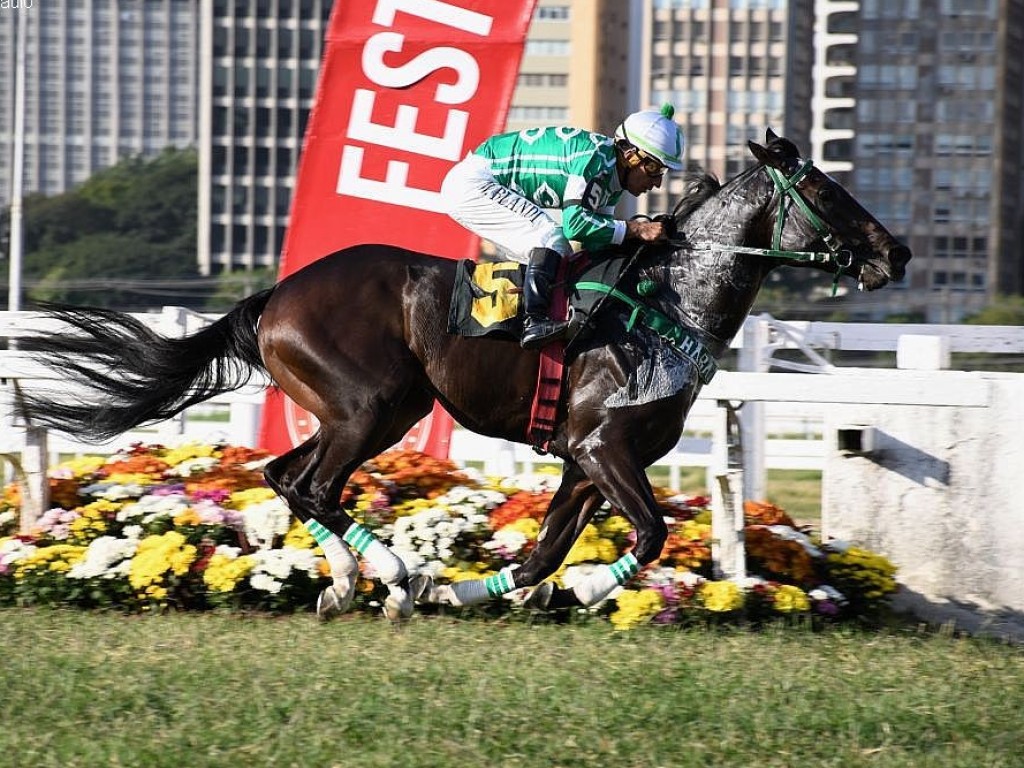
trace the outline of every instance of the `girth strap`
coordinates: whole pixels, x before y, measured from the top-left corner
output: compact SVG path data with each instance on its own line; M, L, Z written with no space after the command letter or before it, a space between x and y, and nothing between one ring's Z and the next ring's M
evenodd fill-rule
M649 329L670 343L695 365L702 384L709 384L717 371L717 362L696 335L692 331L677 323L660 311L648 306L617 289L604 283L589 281L582 281L574 284L575 289L601 292L624 303L632 309L625 329L630 332L638 323Z

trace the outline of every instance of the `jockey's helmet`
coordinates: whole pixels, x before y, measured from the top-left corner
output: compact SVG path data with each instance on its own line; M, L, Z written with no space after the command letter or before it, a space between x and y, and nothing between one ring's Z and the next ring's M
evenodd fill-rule
M659 110L644 110L630 114L619 125L615 132L615 138L626 141L642 153L655 159L671 170L681 170L684 145L684 137L682 131L672 119L674 107L666 102Z

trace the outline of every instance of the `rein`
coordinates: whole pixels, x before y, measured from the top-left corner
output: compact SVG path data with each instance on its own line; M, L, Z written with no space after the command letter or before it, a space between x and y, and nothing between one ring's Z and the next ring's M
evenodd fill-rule
M795 186L813 166L813 161L808 159L788 178L775 168L768 166L764 167L780 195L779 206L774 229L772 247L768 249L734 245L723 245L712 243L694 246L694 250L738 253L835 266L832 288L832 296L836 294L842 270L852 266L853 256L851 251L842 248L830 227L810 206ZM794 203L799 208L826 245L829 252L784 250L781 246L782 234L786 219Z

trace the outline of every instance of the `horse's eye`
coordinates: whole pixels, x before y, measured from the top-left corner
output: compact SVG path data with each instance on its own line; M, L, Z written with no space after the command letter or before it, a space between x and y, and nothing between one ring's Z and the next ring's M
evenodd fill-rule
M818 205L823 210L828 210L835 204L835 195L833 190L828 187L824 187L818 191L817 196Z

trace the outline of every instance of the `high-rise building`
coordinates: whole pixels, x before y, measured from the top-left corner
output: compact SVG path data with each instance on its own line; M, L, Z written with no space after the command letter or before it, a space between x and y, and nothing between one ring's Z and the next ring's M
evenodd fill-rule
M610 134L635 101L637 95L631 91L629 22L632 3L619 0L539 0L529 29L517 83L508 116L508 131L545 125L569 125Z
M276 266L287 226L292 190L306 122L313 100L332 0L202 0L199 7L203 32L200 57L199 186L199 230L198 259L201 272L208 273Z
M1024 0L818 0L817 112L814 136L817 153L882 222L910 245L914 254L905 284L850 301L853 317L876 317L895 312L912 312L931 322L954 322L988 304L998 294L1024 294L1024 162L1021 145L1024 134Z
M768 126L809 151L813 54L813 0L637 0L641 8L631 39L640 55L639 100L642 107L671 103L675 108L675 119L683 127L687 142L686 161L726 180L752 163L746 142L751 139L762 141ZM671 173L666 188L647 194L639 209L654 212L667 210L676 189Z
M187 147L196 143L198 18L194 4L177 0L50 0L0 12L0 207L10 203L18 23L25 23L24 191L61 194L124 156L156 154L168 146Z

